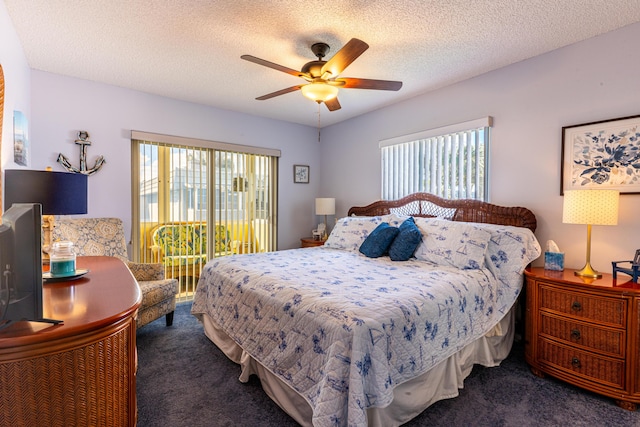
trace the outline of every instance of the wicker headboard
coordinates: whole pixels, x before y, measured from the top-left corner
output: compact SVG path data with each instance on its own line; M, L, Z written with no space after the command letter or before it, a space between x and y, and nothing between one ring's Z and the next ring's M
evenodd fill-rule
M414 193L403 198L391 201L380 200L363 207L353 207L349 209L348 215L367 216L375 216L393 213L417 217L439 217L455 221L485 223L516 226L529 228L534 233L537 225L535 214L525 207L504 207L476 200L465 199L453 200L444 199L429 193Z

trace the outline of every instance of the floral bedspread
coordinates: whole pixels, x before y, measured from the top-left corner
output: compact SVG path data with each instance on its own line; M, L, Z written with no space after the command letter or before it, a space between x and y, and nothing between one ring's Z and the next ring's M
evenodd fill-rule
M493 260L487 253L488 268L469 270L439 266L423 261L392 262L388 257L370 259L355 251L317 247L219 258L209 261L202 273L191 311L196 316L206 313L250 355L304 397L313 409L313 425L318 426L367 426L366 409L370 407L384 407L392 401L394 387L425 372L492 328L513 305L522 285L521 273L507 283L504 278L497 278L494 272L508 264L505 252ZM511 236L507 231L505 240L519 240L517 267L509 266L509 271L520 273L530 260L523 250L522 236Z

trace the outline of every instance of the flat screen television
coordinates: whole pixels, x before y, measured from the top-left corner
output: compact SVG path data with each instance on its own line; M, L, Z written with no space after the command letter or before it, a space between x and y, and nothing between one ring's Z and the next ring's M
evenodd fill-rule
M60 321L52 321L43 318L42 236L42 208L40 204L24 203L26 204L15 204L2 214L2 221L0 228L0 329L15 321L23 320L56 323Z

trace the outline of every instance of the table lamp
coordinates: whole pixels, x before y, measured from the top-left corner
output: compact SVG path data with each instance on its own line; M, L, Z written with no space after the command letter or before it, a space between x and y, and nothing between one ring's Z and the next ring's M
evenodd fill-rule
M335 215L335 198L315 198L315 205L316 215L324 215L324 220L325 230L321 240L326 240L328 236L327 235L327 215Z
M53 228L53 215L87 214L87 195L88 179L87 175L76 173L16 169L14 170L5 170L5 208L9 207L15 203L38 203L42 204L43 222L43 262L49 262L48 252L51 242L51 232Z
M575 271L575 275L584 277L595 278L599 278L603 275L593 269L590 263L591 241L591 231L592 225L617 225L618 219L618 213L619 191L615 190L570 190L564 192L563 213L563 223L576 224L587 224L587 230L586 264L581 270Z

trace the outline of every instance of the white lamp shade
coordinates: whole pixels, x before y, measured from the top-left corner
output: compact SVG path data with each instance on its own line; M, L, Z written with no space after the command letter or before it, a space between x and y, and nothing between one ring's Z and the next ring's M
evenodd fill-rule
M316 215L335 215L335 198L315 198L315 205Z
M563 223L597 225L617 225L618 219L619 191L615 190L570 190L564 192L563 215Z

